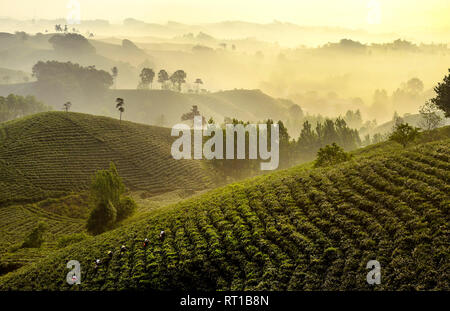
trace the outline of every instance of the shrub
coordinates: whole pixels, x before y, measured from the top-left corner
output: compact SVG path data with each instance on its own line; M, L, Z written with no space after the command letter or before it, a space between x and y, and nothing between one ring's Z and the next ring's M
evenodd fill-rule
M31 231L25 239L21 247L24 248L39 248L42 244L44 241L44 234L47 229L47 225L43 222L39 222L36 228Z
M137 206L136 202L130 197L126 196L127 197L121 197L120 202L117 207L117 222L119 222L127 218L133 214L136 210Z
M333 145L328 145L322 148L320 148L317 154L317 157L316 161L314 165L316 167L321 167L330 165L334 165L343 162L348 161L351 157L351 155L347 153L339 146L335 143L331 144Z
M117 218L117 213L116 209L110 201L106 202L99 202L96 207L92 210L86 225L88 231L93 234L99 234L113 228Z

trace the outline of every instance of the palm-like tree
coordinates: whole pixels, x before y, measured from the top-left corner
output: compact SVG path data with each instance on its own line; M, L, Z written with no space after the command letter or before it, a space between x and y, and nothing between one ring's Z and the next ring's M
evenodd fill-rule
M69 111L72 105L70 101L69 101L65 103L64 104L64 109L67 113Z
M116 107L120 113L120 123L122 118L122 114L125 110L124 105L124 99L120 98L116 98Z

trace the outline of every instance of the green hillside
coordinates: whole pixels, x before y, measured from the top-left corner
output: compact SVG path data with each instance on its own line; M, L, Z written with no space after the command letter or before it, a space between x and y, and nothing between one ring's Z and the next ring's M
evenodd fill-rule
M203 195L154 212L140 221L68 247L31 266L24 267L0 278L0 290L73 290L165 289L298 290L324 289L329 290L368 290L372 288L366 282L366 263L374 258L381 263L382 282L375 289L388 290L450 290L450 251L448 242L449 232L450 184L450 137L441 140L402 149L389 147L387 153L380 148L370 151L370 156L356 156L349 162L333 167L311 170L299 167L259 177L211 191ZM66 263L70 260L80 260L82 272L82 284L72 287L66 284ZM165 230L168 234L164 241L159 240L159 230ZM94 261L97 257L102 261L99 269L94 269ZM150 245L144 249L142 242L146 238L150 239ZM120 255L121 244L127 245L127 251ZM106 254L110 250L115 252L110 260Z
M78 113L48 112L21 119L0 124L0 206L16 202L30 202L88 189L92 174L97 170L107 168L112 160L115 164L127 187L131 190L142 190L154 195L179 189L202 190L210 185L210 174L204 162L191 160L174 160L170 153L172 143L175 138L170 136L170 129L119 121L111 118L87 115Z

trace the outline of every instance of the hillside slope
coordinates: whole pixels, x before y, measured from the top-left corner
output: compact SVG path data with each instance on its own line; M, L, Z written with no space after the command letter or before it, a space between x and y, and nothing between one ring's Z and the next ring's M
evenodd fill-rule
M210 184L210 174L202 161L186 160L174 160L170 152L172 143L175 138L170 136L170 129L149 126L128 122L119 123L116 119L82 114L78 113L48 112L0 124L0 194L0 206L10 202L23 201L33 201L87 189L94 172L99 169L107 168L111 161L115 162L119 172L129 190L144 190L150 193L161 193L178 189L203 189Z
M140 222L100 235L88 241L73 245L32 266L25 267L0 278L0 290L62 290L176 289L287 290L368 290L373 288L366 283L366 263L374 258L381 263L382 282L375 289L394 290L450 290L449 233L450 209L450 138L439 141L366 157L355 157L352 161L330 168L307 170L300 167L256 178L217 189L197 198L188 200L163 210L159 210ZM66 262L77 259L81 263L82 275L81 285L73 288L66 284ZM160 230L165 230L168 235L163 242L158 237ZM98 270L94 268L94 261L99 257L102 262ZM145 249L141 243L147 236L151 244ZM119 250L122 243L128 247L127 251L121 255ZM110 260L106 254L110 250L115 252Z
M175 124L180 122L181 115L189 111L193 105L197 105L202 115L208 119L211 117L218 123L222 123L226 117L255 122L271 118L275 120L284 119L288 118L288 108L295 103L290 101L272 98L259 90L233 90L203 94L183 93L161 90L110 90L105 98L105 107L111 108L110 102L114 102L115 98L120 97L125 99L128 107L126 118L133 121L150 124L156 124L161 115L163 115L167 126L171 127ZM114 111L108 110L109 113L117 113Z

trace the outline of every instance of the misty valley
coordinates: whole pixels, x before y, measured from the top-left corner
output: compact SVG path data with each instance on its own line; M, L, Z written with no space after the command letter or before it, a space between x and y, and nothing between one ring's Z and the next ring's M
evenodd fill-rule
M437 292L450 290L449 226L450 218L450 78L449 6L436 1L412 1L406 11L399 1L358 1L350 0L338 7L337 1L321 0L322 5L306 1L254 2L217 1L214 8L207 2L154 1L150 3L114 1L71 1L66 5L53 0L39 2L19 1L0 5L0 200L0 293L23 292L95 291L158 292L154 299L164 300L168 309L196 307L200 310L244 306L281 308L278 304L301 297L299 292L324 291L323 298L331 291L422 291Z

